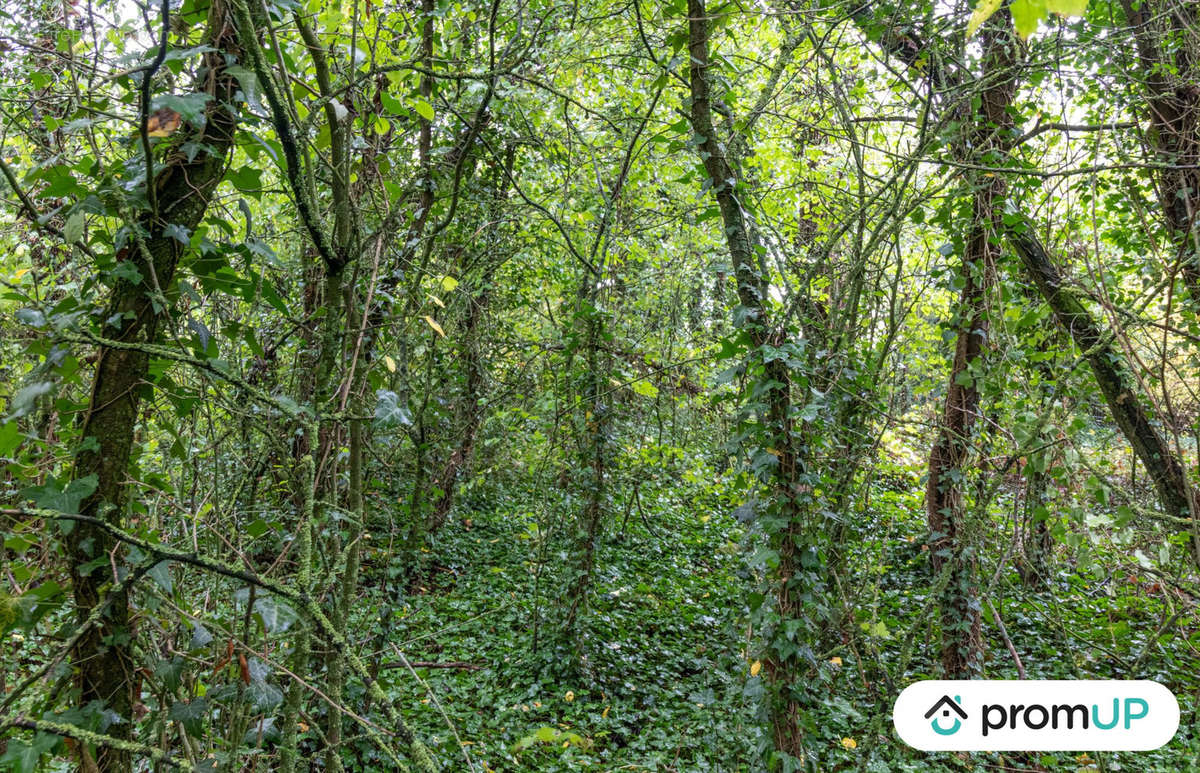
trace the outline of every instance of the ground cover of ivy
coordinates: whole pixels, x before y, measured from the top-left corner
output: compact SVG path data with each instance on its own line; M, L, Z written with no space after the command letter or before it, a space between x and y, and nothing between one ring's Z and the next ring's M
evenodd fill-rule
M528 509L533 497L516 484L480 489L467 498L460 526L448 529L433 551L431 579L396 607L388 636L410 662L461 662L481 666L478 670L416 668L415 674L392 662L382 679L448 769L466 769L466 758L495 771L629 770L636 771L754 771L760 737L756 722L761 688L748 626L747 595L755 568L747 564L747 532L735 516L737 494L727 486L661 479L641 488L645 516L616 509L598 553L597 591L588 619L587 662L575 669L554 642L546 610L556 593L553 537L538 529L548 516ZM1015 571L1002 571L994 598L1009 599L997 608L1031 678L1149 678L1168 684L1179 696L1183 717L1176 739L1160 752L1113 754L924 754L907 748L891 732L891 706L897 691L916 679L936 677L936 631L931 610L919 468L876 476L858 534L869 569L843 589L854 635L843 639L844 647L818 666L830 681L829 699L814 713L812 726L825 750L818 770L1178 771L1200 760L1200 737L1194 728L1199 636L1153 639L1165 605L1182 603L1136 574L1097 577L1064 558L1047 590L1017 589ZM988 678L1017 678L1014 664L985 606ZM358 765L371 766L370 745L363 740L354 756ZM1012 500L1003 492L994 507L997 523ZM991 574L998 556L981 561ZM1083 599L1070 606L1057 598Z

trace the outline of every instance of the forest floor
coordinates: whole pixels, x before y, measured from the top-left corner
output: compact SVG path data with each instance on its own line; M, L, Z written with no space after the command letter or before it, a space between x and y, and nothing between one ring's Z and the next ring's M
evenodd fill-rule
M526 502L545 501L546 491L506 491L475 498L468 520L448 525L433 551L431 576L393 616L384 682L404 707L420 702L411 719L448 768L505 771L625 770L634 771L752 771L761 739L756 718L762 686L748 643L746 536L720 486L675 481L644 484L639 494L645 513L617 514L599 548L597 581L585 632L586 663L574 664L553 645L553 623L544 617L556 587L551 569L562 561L539 536L538 519ZM1184 771L1200 769L1200 739L1195 728L1200 672L1194 601L1135 574L1099 578L1062 564L1046 590L1023 590L1013 570L1000 573L1001 618L1031 678L1144 678L1162 681L1177 694L1183 714L1176 740L1159 752L1112 754L925 754L896 741L889 723L895 692L915 679L934 678L936 632L929 597L930 572L921 546L926 534L917 470L903 470L872 490L857 565L870 568L842 591L855 636L842 636L843 646L820 656L834 684L810 731L819 739L818 770ZM988 678L1018 678L1013 661L985 604ZM405 669L397 651L411 662L454 664L460 667ZM1163 625L1177 611L1194 626ZM362 741L360 764L370 768L370 744ZM983 559L988 580L1000 556ZM1058 598L1085 599L1071 608Z

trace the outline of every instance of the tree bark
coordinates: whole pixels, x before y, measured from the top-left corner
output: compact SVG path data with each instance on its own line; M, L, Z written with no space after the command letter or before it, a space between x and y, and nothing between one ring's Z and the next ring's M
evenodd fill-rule
M1163 166L1156 173L1163 215L1177 253L1178 264L1195 309L1200 303L1200 216L1200 33L1200 15L1193 0L1141 0L1135 9L1133 0L1121 0L1127 20L1131 26L1140 69L1138 86L1144 91L1152 131L1144 133L1148 144Z
M754 349L783 344L782 333L771 330L766 281L760 272L753 230L741 203L738 188L743 179L733 165L726 145L718 140L712 117L711 99L708 18L703 0L688 0L689 85L691 94L690 121L696 134L699 151L720 211L728 250L731 258L739 306L734 312L735 325L747 331ZM813 594L814 588L800 588L797 581L803 549L803 513L799 501L804 495L798 482L803 469L792 424L790 373L785 360L778 357L762 362L750 362L749 366L762 365L760 421L764 427L763 448L777 459L771 477L774 516L785 524L773 537L773 545L779 552L779 564L773 573L778 613L785 620L799 617L802 595ZM770 728L775 750L799 759L804 757L799 678L795 664L769 647L765 661L766 673L774 692L770 706Z
M236 113L232 104L237 82L225 71L226 57L239 55L224 2L214 2L209 10L207 43L217 50L203 54L198 91L212 93L204 125L191 140L208 148L189 161L181 151L173 151L153 181L159 213L146 213L134 225L145 233L144 242L131 244L116 255L133 265L141 276L139 283L120 278L111 293L102 336L126 343L154 342L165 314L163 292L171 285L178 262L186 248L173 236L164 235L168 224L194 229L204 215L216 185L221 181L236 129ZM90 403L83 421L82 438L95 438L96 446L79 454L74 478L96 477L96 490L81 504L81 513L121 525L127 497L126 478L150 355L137 349L99 347ZM101 624L88 629L73 652L82 706L98 700L122 720L107 731L122 741L132 736L135 675L128 603L123 594L112 602L110 612ZM67 537L77 618L82 622L100 602L113 578L111 567L118 563L119 546L100 528L79 523ZM102 772L131 770L130 753L104 747L97 752L96 764Z
M1011 226L1006 229L1006 236L1016 252L1026 273L1052 310L1058 322L1070 335L1091 367L1097 386L1104 397L1114 419L1152 479L1164 510L1175 519L1183 519L1182 528L1192 539L1194 548L1200 548L1196 538L1193 514L1195 510L1194 493L1187 480L1182 465L1152 422L1135 391L1132 378L1125 368L1123 356L1113 347L1111 338L1098 324L1072 291L1067 288L1046 250L1025 224L1020 227Z
M966 527L963 488L965 473L971 461L971 438L979 408L978 372L989 330L986 302L995 280L998 245L999 207L1004 200L1005 185L1001 177L975 175L972 220L961 270L963 285L959 302L956 345L939 433L930 453L926 498L927 518L931 533L930 558L935 575L950 563L950 575L941 599L942 646L941 661L946 678L959 679L980 675L983 661L983 638L976 563ZM974 124L959 153L965 158L985 159L991 154L1004 151L1011 140L1012 122L1007 112L1015 91L1016 41L1007 9L998 10L984 25L981 107Z

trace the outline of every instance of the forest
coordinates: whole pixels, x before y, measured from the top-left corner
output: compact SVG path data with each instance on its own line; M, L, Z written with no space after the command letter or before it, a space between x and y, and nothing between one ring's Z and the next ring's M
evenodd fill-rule
M467 771L872 771L1200 771L1200 3L1175 0L0 0L0 771ZM919 751L896 735L892 706L905 686L929 680L1156 680L1178 698L1180 727L1168 744L1150 751Z

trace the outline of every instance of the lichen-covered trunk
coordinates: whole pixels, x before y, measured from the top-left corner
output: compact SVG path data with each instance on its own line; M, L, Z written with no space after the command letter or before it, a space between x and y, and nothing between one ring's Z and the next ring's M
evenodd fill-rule
M1096 384L1104 398L1115 421L1152 479L1161 504L1171 522L1192 541L1195 560L1200 564L1200 540L1197 536L1195 493L1186 477L1182 464L1152 421L1135 389L1135 384L1122 356L1113 345L1111 336L1099 325L1077 297L1066 285L1045 249L1029 229L1028 224L1020 223L1006 228L1006 235L1018 256L1025 271L1053 312L1058 323L1068 333L1091 367Z
M180 152L171 155L153 181L159 213L141 215L138 225L147 234L140 245L136 240L116 255L136 268L141 281L119 280L113 290L105 316L103 337L136 347L99 347L89 405L80 436L96 440L91 449L79 453L74 478L95 478L96 489L81 505L81 513L120 525L127 500L127 474L150 356L135 345L155 341L165 313L163 293L170 285L184 248L175 237L163 234L168 224L193 230L204 215L214 189L223 175L226 155L233 142L237 119L231 102L237 84L225 71L226 55L237 56L223 2L211 5L208 21L208 43L217 50L204 54L198 91L212 93L204 127L192 141L209 149L189 161ZM107 731L118 740L132 737L136 679L127 599L123 595L114 599L102 623L87 630L73 652L81 705L97 700L121 719ZM100 528L79 524L67 535L74 597L79 621L84 620L103 600L113 580L113 566L120 564L119 546ZM95 761L101 771L129 771L132 763L129 752L100 748Z

